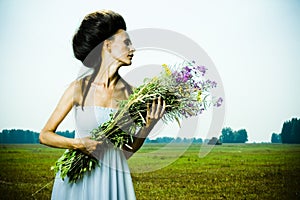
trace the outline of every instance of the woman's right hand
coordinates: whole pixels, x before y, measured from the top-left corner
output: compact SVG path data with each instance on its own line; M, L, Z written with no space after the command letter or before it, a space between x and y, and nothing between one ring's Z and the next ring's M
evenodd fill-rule
M96 141L89 138L91 137L86 137L82 138L77 138L73 140L75 141L74 143L75 149L77 149L88 155L94 155L94 154L97 149L103 142L101 141Z

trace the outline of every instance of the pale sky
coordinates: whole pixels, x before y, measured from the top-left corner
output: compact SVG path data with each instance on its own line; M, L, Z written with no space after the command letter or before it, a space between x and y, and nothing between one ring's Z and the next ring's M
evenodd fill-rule
M0 0L0 50L1 82L0 87L2 95L0 106L2 113L0 119L0 129L27 129L39 132L46 122L68 84L75 79L82 64L74 58L71 45L72 37L84 16L93 11L104 9L110 9L122 14L127 24L128 31L143 28L161 28L171 30L182 34L193 40L205 50L214 63L221 77L225 90L226 112L224 126L228 126L235 130L246 128L250 142L269 142L273 132L280 133L283 122L294 117L300 117L300 99L299 88L300 61L299 57L300 47L300 2L296 0L253 0L201 1L197 0L181 1L154 0L150 1L131 0L125 1L117 0L112 2L95 0L91 1L67 0L63 1L13 0ZM74 129L73 119L71 114L60 126L59 130Z

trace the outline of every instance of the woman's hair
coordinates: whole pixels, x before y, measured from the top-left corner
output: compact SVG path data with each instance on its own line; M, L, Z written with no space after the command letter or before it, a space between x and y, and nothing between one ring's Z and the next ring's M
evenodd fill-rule
M75 57L81 61L86 67L94 69L86 86L85 82L86 78L85 76L82 81L81 90L83 95L82 104L82 109L91 84L94 80L99 70L101 63L101 53L104 40L108 39L116 33L120 29L126 30L126 24L122 16L119 14L109 10L101 10L88 14L82 21L80 26L75 34L73 38L73 50Z

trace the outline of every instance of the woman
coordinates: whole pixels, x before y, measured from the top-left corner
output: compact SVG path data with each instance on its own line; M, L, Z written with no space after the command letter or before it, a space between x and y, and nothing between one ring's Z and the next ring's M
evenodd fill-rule
M74 184L68 183L68 178L62 180L58 173L55 178L52 194L52 199L85 199L87 200L98 199L110 200L115 199L135 199L135 195L128 165L126 160L141 147L145 139L155 124L163 115L165 108L165 102L160 99L147 106L146 125L138 131L132 143L128 146L124 146L122 150L118 149L102 144L102 141L94 141L89 138L90 131L109 119L110 112L115 112L118 108L118 100L126 99L130 93L131 87L118 75L118 69L122 66L130 65L135 50L126 31L126 25L124 19L118 14L112 11L104 10L89 14L85 17L73 38L73 49L76 58L83 62L84 65L93 69L93 73L77 80L71 83L64 93L55 109L40 134L40 142L51 147L82 150L80 151L98 158L101 166L92 171ZM57 128L71 109L74 109L76 129L74 139L59 136L55 132Z

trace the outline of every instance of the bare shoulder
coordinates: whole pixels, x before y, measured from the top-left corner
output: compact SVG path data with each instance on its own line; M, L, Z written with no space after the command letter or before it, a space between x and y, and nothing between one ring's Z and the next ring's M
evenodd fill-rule
M77 80L75 80L69 84L69 86L67 90L69 94L70 96L71 94L73 101L72 99L73 103L71 104L76 105L78 105L82 98L82 84L83 80L81 79Z
M43 130L48 131L55 131L59 125L67 115L73 106L74 104L75 99L74 92L76 90L78 83L77 81L74 81L70 83L64 92L55 108L47 122L43 129Z

